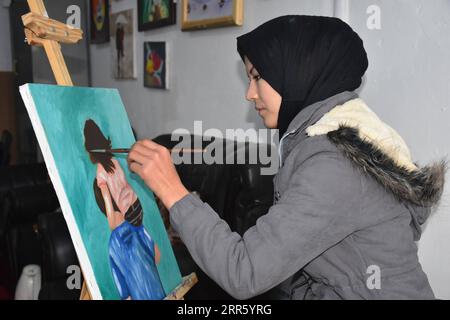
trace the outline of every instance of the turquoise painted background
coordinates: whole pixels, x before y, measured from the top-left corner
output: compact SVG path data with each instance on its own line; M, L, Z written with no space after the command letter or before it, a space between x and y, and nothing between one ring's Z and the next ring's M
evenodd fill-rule
M135 141L124 106L116 89L89 88L34 84L29 84L30 91L34 101L48 141L60 176L93 268L96 279L104 299L120 299L110 270L108 256L108 247L110 231L106 218L97 205L93 191L93 183L96 173L96 166L90 162L88 154L84 147L84 137L83 132L85 121L90 118L95 121L106 137L111 138L113 148L123 148L130 147ZM158 209L152 193L137 175L129 172L124 154L115 157L123 168L128 181L140 200L144 210L144 224L150 235L159 246L161 253L161 260L158 266L158 271L167 294L182 282L181 275L168 238Z

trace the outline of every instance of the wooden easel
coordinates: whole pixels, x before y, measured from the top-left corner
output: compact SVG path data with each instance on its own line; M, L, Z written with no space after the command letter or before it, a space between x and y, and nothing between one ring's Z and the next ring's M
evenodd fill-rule
M27 0L30 12L22 16L26 40L29 45L40 46L44 47L47 56L57 83L62 86L74 86L61 51L60 43L74 44L81 40L83 36L83 31L55 20L49 18L44 4L42 0ZM184 277L182 283L171 292L164 300L176 300L183 299L184 295L198 282L197 276L194 272L189 275ZM80 300L92 300L85 281L81 291Z

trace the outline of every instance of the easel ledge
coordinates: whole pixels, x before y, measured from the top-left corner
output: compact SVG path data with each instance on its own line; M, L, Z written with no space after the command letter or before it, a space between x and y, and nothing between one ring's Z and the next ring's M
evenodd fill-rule
M170 293L168 294L164 300L180 300L184 299L185 294L198 282L198 279L195 273L192 273L187 276L183 277L182 283L178 286ZM86 281L85 283L84 281L80 296L80 300L92 300L86 285Z
M49 18L44 4L42 0L26 0L31 11L21 17L25 28L25 32L26 40L29 45L44 47L47 56L57 83L62 86L74 86L71 78L62 53L60 43L74 44L83 38L83 31ZM184 277L182 283L171 292L164 300L178 300L183 299L184 295L199 281L195 273L189 275ZM80 300L93 300L84 281L80 296Z
M198 279L195 273L191 273L190 275L183 277L183 279L182 283L173 290L164 300L179 300L183 299L184 295L198 282Z

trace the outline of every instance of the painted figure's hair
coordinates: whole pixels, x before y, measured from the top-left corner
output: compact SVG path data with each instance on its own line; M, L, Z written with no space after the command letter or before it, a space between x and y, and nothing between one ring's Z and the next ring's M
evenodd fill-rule
M110 137L106 138L96 123L92 119L88 119L85 123L84 130L85 144L85 148L89 153L90 158L91 162L95 164L100 163L103 167L108 173L113 173L115 169L114 164L112 161L113 154L109 152L91 152L91 150L102 149L111 149L111 142Z

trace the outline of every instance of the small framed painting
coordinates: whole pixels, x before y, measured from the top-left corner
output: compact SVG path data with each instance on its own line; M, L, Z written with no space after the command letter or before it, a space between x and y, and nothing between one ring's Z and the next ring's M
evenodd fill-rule
M110 43L112 60L111 58L113 75L115 79L136 79L135 46L135 34L134 13L132 8L128 10L121 11L110 15Z
M145 87L161 89L168 89L168 67L167 42L144 42L144 85Z
M90 0L90 42L98 44L109 42L110 38L109 11L109 0Z
M182 30L199 29L227 26L241 26L243 22L243 0L182 0Z
M138 6L138 31L143 31L157 28L165 26L170 25L176 24L176 4L174 0L137 0Z

